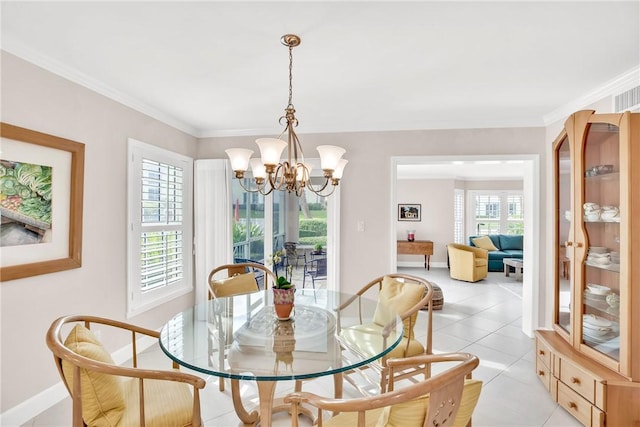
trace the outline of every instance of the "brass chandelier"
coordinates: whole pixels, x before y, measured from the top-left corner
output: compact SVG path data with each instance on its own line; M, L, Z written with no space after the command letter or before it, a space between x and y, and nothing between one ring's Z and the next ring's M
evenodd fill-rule
M301 145L294 128L298 125L292 100L292 66L293 60L292 49L300 44L300 37L292 34L287 34L281 37L281 43L289 48L289 93L288 104L285 110L285 115L278 120L281 125L286 122L286 126L278 138L258 138L256 142L260 150L261 158L251 158L252 150L240 148L232 148L225 150L230 160L235 176L244 190L250 192L258 192L266 196L274 190L285 191L300 196L306 188L322 196L327 196L333 193L335 189L339 184L345 166L348 161L341 158L346 149L331 145L322 145L317 147L323 172L324 182L318 187L314 187L311 183L311 165L305 162ZM243 185L243 178L250 164L256 187L252 188ZM280 161L281 155L285 147L287 148L286 160ZM287 134L286 142L282 137Z

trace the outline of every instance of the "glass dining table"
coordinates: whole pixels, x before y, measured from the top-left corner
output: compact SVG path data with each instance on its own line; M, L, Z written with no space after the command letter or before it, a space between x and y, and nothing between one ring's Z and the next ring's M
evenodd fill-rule
M398 316L390 328L385 328L386 334L364 343L361 351L351 345L348 350L344 346L341 337L341 330L359 323L372 321L377 310L385 309L377 306L377 301L363 298L349 311L336 312L336 307L350 298L358 298L352 295L324 290L300 290L296 291L294 311L290 320L280 320L276 317L273 302L273 293L269 290L215 299L179 312L163 326L160 335L160 346L166 355L179 364L193 370L230 380L233 405L240 420L247 425L271 426L272 413L290 408L274 396L276 385L280 381L309 379L330 375L334 376L334 396L342 397L342 373L373 362L392 350L401 341L403 325ZM239 384L241 380L257 381L259 408L248 411L243 404ZM350 351L349 358L342 358L343 351Z

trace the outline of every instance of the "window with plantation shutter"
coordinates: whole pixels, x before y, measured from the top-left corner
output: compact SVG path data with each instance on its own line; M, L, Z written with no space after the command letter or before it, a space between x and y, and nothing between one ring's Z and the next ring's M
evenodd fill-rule
M129 163L128 186L129 191L128 284L129 299L128 312L130 316L149 309L192 290L192 274L191 270L192 258L192 177L193 163L192 159L130 138L129 143Z
M464 190L460 189L454 189L454 243L465 244L464 227Z
M470 234L482 235L499 234L520 235L524 233L524 217L523 196L522 191L469 191L469 201L473 215L470 222Z

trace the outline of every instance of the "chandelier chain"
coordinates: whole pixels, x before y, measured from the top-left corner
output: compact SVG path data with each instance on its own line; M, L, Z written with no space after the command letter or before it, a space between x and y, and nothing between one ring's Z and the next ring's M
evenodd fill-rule
M292 78L293 56L292 54L293 46L289 46L289 94L288 105L289 107L293 107L292 100Z

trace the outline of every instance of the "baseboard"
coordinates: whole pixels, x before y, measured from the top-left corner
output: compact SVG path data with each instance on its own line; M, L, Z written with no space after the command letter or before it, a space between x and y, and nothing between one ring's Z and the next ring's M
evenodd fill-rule
M420 268L424 268L424 262L409 261L403 261L397 263L397 267ZM446 268L448 267L446 262L430 262L430 268Z
M4 427L18 427L26 423L48 409L69 397L67 390L61 380L58 383L8 410L0 415L0 424Z
M0 414L0 425L4 427L18 427L26 423L45 411L69 397L66 387L60 380L58 383ZM129 344L111 354L113 359L116 364L121 364L131 359L133 344ZM137 341L137 349L139 353L157 343L157 339L145 336ZM56 368L52 363L52 369Z

